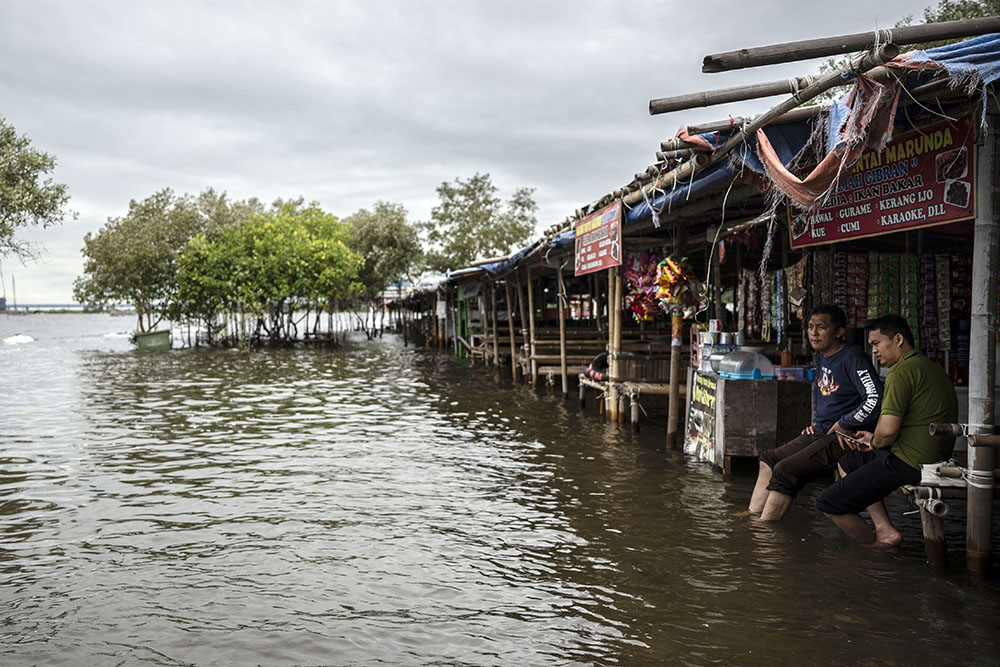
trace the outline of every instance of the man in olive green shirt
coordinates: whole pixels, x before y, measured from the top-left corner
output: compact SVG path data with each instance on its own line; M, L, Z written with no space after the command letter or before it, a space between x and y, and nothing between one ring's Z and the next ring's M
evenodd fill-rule
M921 478L920 465L948 459L954 449L954 438L950 436L930 436L927 426L932 423L952 423L958 420L957 396L950 379L940 366L915 349L911 329L903 317L891 314L882 316L869 323L869 342L882 365L890 368L886 381L880 417L874 433L859 431L857 449L840 458L839 465L843 478L823 492L816 505L843 530L860 543L878 542L895 546L902 541L902 536L891 523L882 500L900 486L919 483ZM866 508L874 524L874 531L859 514Z

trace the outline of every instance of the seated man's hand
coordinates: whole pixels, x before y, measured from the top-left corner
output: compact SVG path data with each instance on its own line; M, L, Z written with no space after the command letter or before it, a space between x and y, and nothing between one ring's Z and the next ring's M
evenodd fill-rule
M839 423L835 422L831 427L827 434L836 436L842 446L847 449L858 450L867 449L869 446L843 436L861 437L854 433L839 426Z
M813 434L815 433L815 429L813 424L810 424L810 425L804 428L801 432L802 435Z

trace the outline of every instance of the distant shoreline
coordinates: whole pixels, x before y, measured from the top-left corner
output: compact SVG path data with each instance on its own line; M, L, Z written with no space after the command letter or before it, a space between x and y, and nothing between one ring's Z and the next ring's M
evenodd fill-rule
M53 314L106 314L116 316L135 316L135 310L129 307L112 307L97 309L92 309L81 305L71 304L26 304L13 307L9 305L4 309L0 309L0 314L4 315Z

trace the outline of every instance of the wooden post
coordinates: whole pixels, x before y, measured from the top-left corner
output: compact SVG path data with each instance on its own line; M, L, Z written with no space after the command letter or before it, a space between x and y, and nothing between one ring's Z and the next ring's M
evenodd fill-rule
M536 339L536 329L534 299L534 288L531 275L531 270L529 267L526 272L528 300L529 322L529 345L531 385L534 387L537 381Z
M499 345L497 323L497 312L496 291L496 287L495 283L490 283L492 310L492 322L493 360L493 364L497 367L499 367Z
M562 267L561 265L556 268L557 274L557 284L558 296L557 300L560 338L560 365L562 384L562 393L564 398L568 396L568 382L566 345L565 316L566 302L565 287L562 274Z
M987 126L982 147L977 152L977 214L974 225L969 376L969 435L991 434L995 428L995 386L997 323L997 275L1000 271L1000 162L998 116L991 112L987 117ZM971 571L984 574L989 571L992 548L992 515L994 476L996 453L993 448L969 446L969 454L966 556L967 568Z
M580 382L578 390L579 394L579 406L581 410L585 409L586 405L586 392L585 394L586 385L582 382Z
M510 288L510 283L509 279L505 281L505 291L509 338L510 345L511 365L512 378L515 382L517 378L517 359L515 338L513 318L512 301L512 292Z
M926 557L929 564L937 566L947 565L947 552L943 517L928 512L926 508L921 507L920 512L925 548Z

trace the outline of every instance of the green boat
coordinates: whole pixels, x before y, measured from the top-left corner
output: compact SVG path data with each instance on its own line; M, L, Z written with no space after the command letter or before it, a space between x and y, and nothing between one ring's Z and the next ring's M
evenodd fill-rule
M135 342L139 350L167 350L171 348L170 329L143 333L135 333L134 338Z

